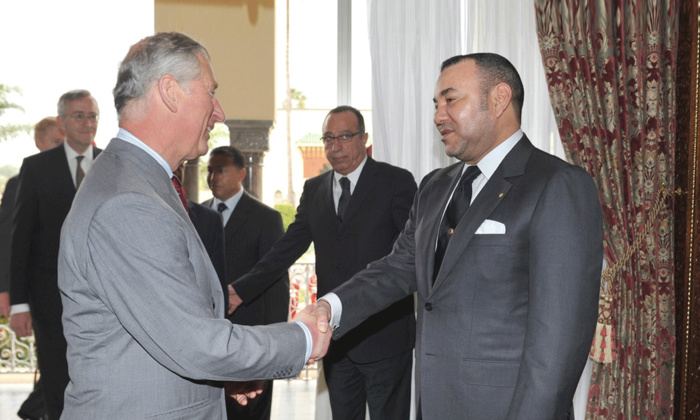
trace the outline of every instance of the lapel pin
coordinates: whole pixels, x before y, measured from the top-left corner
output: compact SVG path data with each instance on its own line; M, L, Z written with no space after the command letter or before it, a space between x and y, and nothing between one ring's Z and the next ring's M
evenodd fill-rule
M502 198L504 195L504 193L500 193L499 196L499 198Z

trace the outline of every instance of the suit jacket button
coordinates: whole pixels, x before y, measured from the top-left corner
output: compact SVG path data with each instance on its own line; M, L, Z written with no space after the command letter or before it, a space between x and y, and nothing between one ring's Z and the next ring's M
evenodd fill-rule
M428 311L432 311L433 307L432 303L428 302L425 305L425 309Z

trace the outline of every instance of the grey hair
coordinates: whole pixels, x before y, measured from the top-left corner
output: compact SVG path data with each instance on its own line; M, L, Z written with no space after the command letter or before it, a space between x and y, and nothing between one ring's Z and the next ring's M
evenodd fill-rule
M60 97L57 106L57 112L58 116L65 117L66 102L69 102L87 97L91 97L91 94L88 90L79 89L75 90L72 90L65 93Z
M189 82L196 80L202 75L203 69L199 60L199 54L208 61L210 60L208 53L204 47L196 41L183 34L174 32L160 33L143 39L132 46L120 66L116 85L113 91L115 105L120 121L124 108L128 102L134 99L141 99L151 86L167 74L171 75L186 88Z

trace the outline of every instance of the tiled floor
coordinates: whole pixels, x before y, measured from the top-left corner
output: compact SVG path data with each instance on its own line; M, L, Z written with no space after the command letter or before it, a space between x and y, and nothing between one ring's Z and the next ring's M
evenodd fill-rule
M275 380L272 409L272 420L314 420L316 380L298 380ZM18 419L16 412L21 404L32 389L31 383L0 383L0 419L5 420Z

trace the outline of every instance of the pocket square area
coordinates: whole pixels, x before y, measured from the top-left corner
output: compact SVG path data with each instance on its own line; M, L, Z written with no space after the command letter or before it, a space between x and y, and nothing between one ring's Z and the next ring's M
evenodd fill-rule
M491 220L487 219L482 223L476 231L475 234L506 234L506 228L504 224L495 220Z

